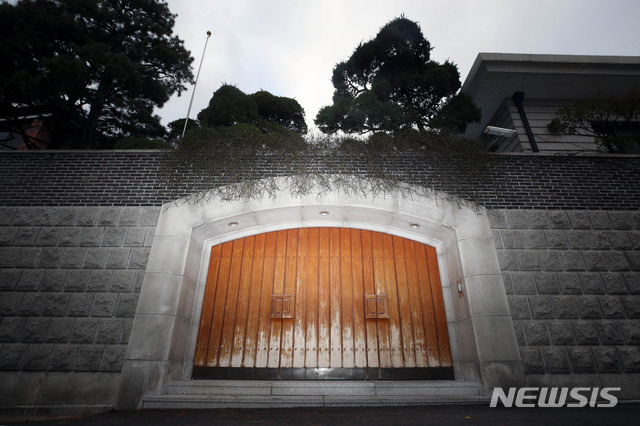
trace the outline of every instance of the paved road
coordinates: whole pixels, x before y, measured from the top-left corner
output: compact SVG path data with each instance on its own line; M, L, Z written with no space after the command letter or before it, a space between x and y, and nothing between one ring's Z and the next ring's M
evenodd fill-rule
M35 421L34 426L56 425L61 426L97 426L134 425L138 426L177 425L193 426L204 425L355 425L363 424L372 425L553 425L622 425L637 424L640 417L640 404L628 404L620 404L614 408L490 408L484 405L370 408L318 408L284 409L231 409L209 410L147 410L112 412L90 416L63 418L0 419L0 425L19 424L24 425L26 420Z

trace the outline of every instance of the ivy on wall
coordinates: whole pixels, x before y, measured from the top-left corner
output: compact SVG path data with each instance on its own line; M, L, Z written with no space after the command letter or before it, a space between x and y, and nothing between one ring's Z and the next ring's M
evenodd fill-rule
M374 197L398 191L407 196L414 194L442 198L468 205L476 205L478 190L490 180L486 153L476 141L441 132L404 131L393 134L375 134L366 139L327 137L303 137L298 133L241 124L227 127L195 129L187 134L177 148L167 153L164 176L168 189L180 193L189 193L188 201L199 201L205 198L219 197L224 200L257 199L267 196L274 197L278 191L289 190L293 196L305 195L315 191L342 191L348 194Z

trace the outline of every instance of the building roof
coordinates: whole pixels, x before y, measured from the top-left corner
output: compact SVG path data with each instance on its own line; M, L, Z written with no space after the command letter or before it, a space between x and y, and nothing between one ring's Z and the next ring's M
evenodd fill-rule
M473 123L468 126L466 136L479 137L503 100L512 97L515 92L524 92L526 99L544 99L575 100L624 95L630 87L640 85L640 56L599 56L479 53L462 87L462 91L469 94L483 111L480 123Z

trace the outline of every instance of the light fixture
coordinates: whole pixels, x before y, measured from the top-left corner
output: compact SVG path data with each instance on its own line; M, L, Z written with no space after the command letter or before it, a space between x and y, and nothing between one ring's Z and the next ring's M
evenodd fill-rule
M232 222L228 223L228 226L231 227L235 227L239 225L239 223L234 221L235 222Z
M517 132L516 130L512 129L503 128L492 126L487 126L484 131L484 133L491 135L503 137L510 137L516 134Z
M409 225L412 229L416 229L420 227L420 225L416 223L412 223Z
M320 211L319 214L321 216L327 216L331 213L328 211L322 210L324 211Z

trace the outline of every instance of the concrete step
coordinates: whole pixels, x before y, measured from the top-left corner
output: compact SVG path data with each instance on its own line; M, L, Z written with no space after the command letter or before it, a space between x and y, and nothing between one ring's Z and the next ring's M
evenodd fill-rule
M349 395L358 396L391 395L478 395L477 384L472 382L454 381L362 381L254 381L224 380L181 380L170 382L168 389L168 394L189 394L228 395L326 395Z
M308 407L349 407L372 406L410 406L433 405L451 405L488 404L489 398L477 395L457 396L378 396L374 397L356 396L289 396L227 395L160 395L144 397L143 408L148 409L206 409L229 408L285 408Z
M143 398L143 408L260 408L390 406L460 404L474 404L487 403L489 398L478 395L477 384L471 382L451 381L378 381L374 382L346 381L266 381L182 380L170 382L166 395L148 395Z

